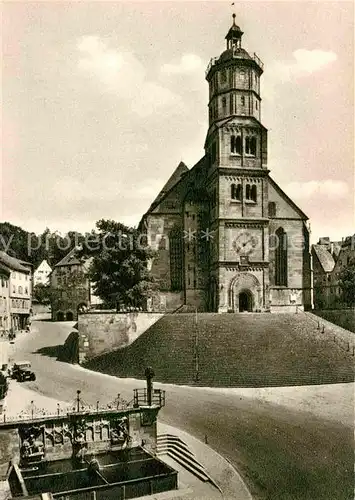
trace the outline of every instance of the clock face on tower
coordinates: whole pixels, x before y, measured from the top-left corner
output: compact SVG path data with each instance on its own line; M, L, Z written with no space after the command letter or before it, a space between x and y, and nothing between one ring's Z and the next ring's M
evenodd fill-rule
M248 232L242 232L241 234L237 236L233 242L233 248L235 252L239 255L250 255L254 250L257 245L258 241L256 237L255 236Z

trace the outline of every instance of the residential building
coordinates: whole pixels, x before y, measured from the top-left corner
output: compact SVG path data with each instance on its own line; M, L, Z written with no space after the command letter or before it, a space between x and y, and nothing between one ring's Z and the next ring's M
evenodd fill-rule
M10 288L10 278L11 270L0 261L0 335L5 333L9 331L11 325L10 310L10 296L9 292Z
M69 252L62 260L55 265L50 275L50 285L52 293L51 313L53 321L68 321L77 320L78 312L84 312L91 307L100 303L100 299L93 294L92 285L88 278L88 271L91 260L78 257L78 246Z
M32 290L31 268L31 264L10 256L4 252L0 250L0 263L10 270L9 285L9 299L10 321L10 328L14 331L25 329L25 328L30 322Z
M261 121L261 102L260 81L264 70L263 63L255 54L251 55L241 46L243 33L233 17L233 23L226 36L226 48L220 56L212 59L206 71L206 77L209 87L209 124L204 147L206 153L191 170L182 161L142 218L139 228L147 234L148 241L159 253L151 264L151 271L160 283L160 296L154 308L170 311L184 305L203 311L234 312L259 311L288 312L311 307L311 277L308 217L270 176L267 164L268 132Z
M348 266L352 259L355 259L355 236L349 236L340 241L330 241L330 237L323 237L319 239L318 243L312 246L313 281L314 293L314 309L328 309L342 307L341 288L339 284L339 277L342 270Z
M49 285L50 284L50 280L49 276L52 271L52 269L48 263L47 260L43 260L39 266L36 269L33 274L33 285L35 286L39 284L45 285Z

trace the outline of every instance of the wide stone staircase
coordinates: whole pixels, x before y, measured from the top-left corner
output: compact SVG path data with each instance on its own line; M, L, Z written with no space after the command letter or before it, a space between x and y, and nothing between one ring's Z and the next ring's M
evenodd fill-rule
M155 372L155 380L170 383L223 387L255 387L305 385L350 382L354 381L353 359L354 350L335 342L333 333L328 328L324 331L320 330L316 322L304 313L294 314L245 314L182 313L164 316L133 343L127 347L96 358L88 362L87 367L122 377L141 378L145 366L152 366Z

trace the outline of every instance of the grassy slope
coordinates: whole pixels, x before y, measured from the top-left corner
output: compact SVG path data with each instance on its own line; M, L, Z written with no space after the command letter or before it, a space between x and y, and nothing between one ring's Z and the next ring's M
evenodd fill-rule
M203 386L220 386L251 387L318 384L353 381L353 357L335 345L330 337L317 335L315 323L305 316L300 314L265 315L259 314L235 315L199 314L197 327L198 341L199 377L195 382L195 350L196 328L194 314L166 315L128 347L96 358L87 363L88 368L123 377L141 377L145 367L149 365L154 368L156 381L184 384L196 383Z

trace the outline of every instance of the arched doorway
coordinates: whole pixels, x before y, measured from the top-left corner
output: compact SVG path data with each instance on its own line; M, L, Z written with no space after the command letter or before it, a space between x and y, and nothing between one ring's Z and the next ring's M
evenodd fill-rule
M250 291L243 290L239 295L239 312L251 312L253 309L253 300L252 295Z
M69 321L73 321L74 319L73 312L69 311L66 314L66 320Z
M64 313L61 311L60 310L57 314L57 321L64 321Z
M261 310L263 301L263 293L262 288L258 279L255 275L249 272L238 272L233 278L230 283L229 290L229 311L234 312L243 312L247 311L251 312Z

